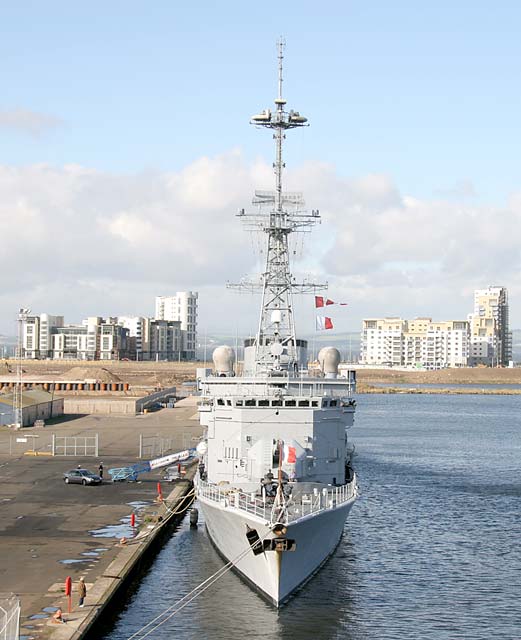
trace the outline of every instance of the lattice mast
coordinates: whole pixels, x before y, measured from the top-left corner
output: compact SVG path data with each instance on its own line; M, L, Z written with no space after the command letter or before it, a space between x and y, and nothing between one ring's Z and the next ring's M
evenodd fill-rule
M259 214L246 214L243 209L239 215L251 230L263 231L267 237L266 266L261 278L262 301L258 328L255 340L256 353L255 360L259 370L281 363L281 354L286 352L288 365L297 361L297 346L293 307L293 292L310 293L323 289L328 286L305 282L296 284L290 270L288 240L290 233L306 231L320 220L319 212L314 210L310 213L303 210L304 202L302 194L283 192L283 171L285 167L282 150L286 130L307 126L307 119L295 110L286 111L286 100L282 97L284 44L282 37L278 43L278 96L275 100L275 110L267 109L251 118L251 124L273 130L276 150L273 166L275 177L275 192L256 191L253 204L259 206ZM259 288L250 283L243 283L237 288L253 290ZM269 214L262 212L262 206L271 206Z

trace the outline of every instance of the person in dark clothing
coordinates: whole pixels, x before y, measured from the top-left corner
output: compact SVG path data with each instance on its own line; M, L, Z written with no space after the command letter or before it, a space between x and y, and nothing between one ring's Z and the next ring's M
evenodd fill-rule
M103 464L104 463L100 462L99 467L98 469L100 478L103 479L103 471L104 469Z

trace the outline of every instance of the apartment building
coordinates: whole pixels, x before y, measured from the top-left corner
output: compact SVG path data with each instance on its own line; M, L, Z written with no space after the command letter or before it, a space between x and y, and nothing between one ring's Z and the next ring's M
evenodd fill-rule
M489 286L488 288L476 290L474 296L474 312L468 316L470 327L470 347L469 364L474 365L501 366L508 366L512 356L512 335L509 329L509 314L508 293L506 287L496 286Z
M363 320L363 327L361 345L361 361L366 364L378 364L390 366L402 365L404 342L404 335L407 325L407 321L394 317L390 318L380 318Z
M132 359L149 361L156 360L180 360L182 356L183 342L183 334L180 321L157 320L141 317L119 316L118 323L129 331L128 351Z
M57 328L52 337L52 358L57 359L104 360L116 360L128 357L128 330L120 325L115 318L88 317L81 325L69 325Z
M469 354L469 325L467 321L448 321L434 322L429 318L428 324L424 325L424 333L421 339L422 349L420 360L408 362L406 358L404 363L414 365L420 363L427 368L460 367L467 366ZM409 330L416 334L417 320L409 322ZM426 319L418 319L422 322Z
M146 360L150 359L148 356L150 350L149 327L150 319L140 316L118 316L117 321L120 325L128 330L128 349L133 359L140 360Z
M183 334L180 321L156 320L151 320L149 329L150 341L149 360L179 360L183 357Z
M56 316L44 313L36 316L28 316L23 324L22 331L22 347L24 357L35 359L52 357L52 336L56 329L63 326L64 320L63 316Z
M34 359L40 357L39 340L39 316L28 316L23 324L22 331L22 353L23 357Z
M469 323L465 321L451 321L433 322L432 318L424 317L409 321L398 318L367 319L363 321L361 363L368 364L394 366L419 366L429 368L458 367L467 365L469 353Z
M63 316L54 316L47 314L28 316L24 321L22 327L22 345L24 357L32 359L46 358L92 360L110 360L127 358L138 360L167 360L196 359L197 319L197 292L178 292L175 296L156 298L156 318L150 318L139 316L124 316L103 318L98 316L88 317L79 324L65 325Z
M182 334L182 359L194 360L196 356L197 324L197 314L198 292L187 291L185 292L177 292L175 296L157 296L155 302L155 320L179 321Z

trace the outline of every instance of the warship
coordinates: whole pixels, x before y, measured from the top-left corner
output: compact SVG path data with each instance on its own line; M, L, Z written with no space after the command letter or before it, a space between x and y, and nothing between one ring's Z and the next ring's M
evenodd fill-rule
M282 95L284 44L282 40L278 44L278 94L273 107L251 117L251 125L272 130L275 143L275 190L254 192L254 213L238 212L247 227L265 235L265 269L257 283L244 281L234 286L261 292L262 300L256 335L244 341L244 357L240 367L234 349L223 344L213 351L213 369L198 369L199 415L205 434L197 448L200 462L196 483L196 492L210 539L219 553L242 578L276 607L281 606L316 573L337 547L343 533L347 516L358 496L357 478L352 465L354 448L346 433L355 420L355 371L339 371L340 353L335 347L325 347L318 353L318 366L308 366L308 341L296 337L293 295L315 293L327 286L305 281L298 283L290 270L290 236L307 231L321 219L318 210L305 211L302 194L283 191L283 144L287 131L307 126L307 119L297 111L288 109Z

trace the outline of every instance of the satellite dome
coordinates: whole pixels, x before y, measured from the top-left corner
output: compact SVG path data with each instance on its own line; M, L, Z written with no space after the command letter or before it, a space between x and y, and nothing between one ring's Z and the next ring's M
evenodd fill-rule
M216 373L220 376L233 376L233 366L235 359L235 351L230 346L222 345L213 350L213 361Z
M326 378L336 378L338 374L338 368L340 361L340 352L335 347L323 347L318 354L318 360L322 371Z
M207 452L208 447L206 442L205 441L200 441L196 447L196 450L199 455L202 456Z

